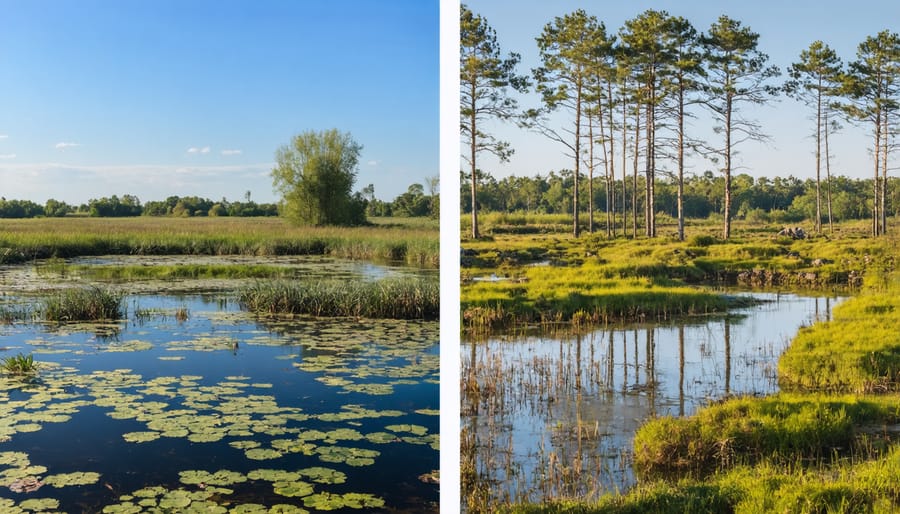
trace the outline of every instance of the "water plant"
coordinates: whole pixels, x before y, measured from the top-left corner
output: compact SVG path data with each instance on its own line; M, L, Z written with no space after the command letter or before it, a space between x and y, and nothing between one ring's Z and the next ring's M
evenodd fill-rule
M0 359L0 368L6 375L21 376L25 376L34 375L38 370L38 364L35 362L32 354L26 355L19 353L17 355Z
M373 282L323 281L311 282L288 282L284 281L258 282L240 291L239 296L240 302L249 310L258 314L280 315L308 314L312 316L405 319L437 319L439 315L440 296L438 280L434 279L386 279Z
M40 317L45 321L63 322L116 320L122 318L125 313L123 295L112 290L96 287L66 289L59 292L51 294L43 299L39 308Z

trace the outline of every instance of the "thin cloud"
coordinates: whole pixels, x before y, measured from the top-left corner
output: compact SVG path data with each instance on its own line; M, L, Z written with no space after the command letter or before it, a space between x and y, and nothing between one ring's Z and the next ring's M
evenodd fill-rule
M224 156L240 155L242 154L242 150L238 149L225 149L227 150L222 150L221 154Z
M16 154L14 153L10 153L12 154L0 154L0 159L9 160L7 159L12 159L16 158Z
M369 160L367 163L368 166L376 166L380 163L378 161L374 160Z
M210 146L206 146L201 148L197 147L190 147L187 151L187 153L194 154L200 153L201 154L206 154L210 153L211 149Z
M63 150L63 151L69 148L72 148L82 146L81 144L72 142L60 142L55 145L56 150Z
M0 134L0 139L7 139L8 137L8 135L4 134Z

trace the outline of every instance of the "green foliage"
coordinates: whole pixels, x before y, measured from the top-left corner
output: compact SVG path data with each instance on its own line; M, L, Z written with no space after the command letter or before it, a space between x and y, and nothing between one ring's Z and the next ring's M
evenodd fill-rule
M242 290L239 295L241 303L253 312L270 315L284 315L305 314L320 316L407 319L438 319L440 298L438 281L433 279L388 279L375 282L321 281L310 283L284 282L259 282Z
M436 222L429 220L412 223L402 218L390 218L390 223L379 223L375 226L354 228L336 227L293 227L280 218L167 218L163 220L151 217L104 219L68 217L56 219L11 220L4 224L5 232L0 235L0 263L8 264L55 257L62 258L95 255L323 255L352 259L404 262L413 266L437 267L439 260L439 235Z
M6 374L16 376L23 376L32 375L37 372L38 366L31 354L27 355L20 353L15 356L0 359L0 369Z
M113 291L95 287L62 290L43 299L39 310L41 318L46 321L66 322L85 321L116 320L124 316L123 295Z
M272 171L273 185L283 196L284 213L287 218L298 224L319 226L324 225L359 225L365 223L365 200L358 194L352 196L351 191L356 179L358 159L362 147L352 139L349 133L341 133L334 129L322 132L308 131L295 136L290 144L279 148L276 154L276 166Z

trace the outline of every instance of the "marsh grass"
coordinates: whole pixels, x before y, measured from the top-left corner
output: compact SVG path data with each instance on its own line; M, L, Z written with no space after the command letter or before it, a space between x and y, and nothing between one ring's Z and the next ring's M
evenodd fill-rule
M239 300L244 307L257 314L277 316L305 314L314 316L403 319L438 319L440 302L439 283L433 279L388 279L371 282L345 281L324 281L304 282L282 281L261 281L239 291Z
M0 359L0 370L7 375L16 376L28 376L36 374L38 370L38 365L34 360L33 355L25 355L20 353L15 356Z
M13 264L42 259L100 255L251 255L262 256L285 255L322 255L365 260L399 261L418 266L437 267L439 262L439 231L432 225L399 224L349 228L335 227L296 227L279 218L230 218L226 217L198 218L87 218L67 217L47 219L7 220L0 238L0 264Z
M97 287L90 287L86 288L76 288L63 290L43 298L38 309L39 316L42 320L56 322L97 321L117 320L125 316L124 295L114 291Z
M240 264L191 264L187 263L174 265L133 265L123 266L101 265L79 265L69 266L67 270L63 271L63 275L74 274L83 278L119 281L132 280L218 279L269 278L287 278L295 276L298 272L290 268L283 266Z

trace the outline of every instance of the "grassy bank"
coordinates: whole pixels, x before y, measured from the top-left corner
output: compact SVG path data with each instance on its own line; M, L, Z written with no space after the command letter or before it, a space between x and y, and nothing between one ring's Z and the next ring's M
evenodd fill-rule
M439 281L432 279L391 279L374 282L323 281L307 283L300 282L272 281L259 282L240 291L239 300L247 309L260 315L279 316L303 314L316 316L404 319L438 319L440 302Z
M300 271L283 266L243 264L190 264L164 265L71 265L51 259L36 268L40 276L76 276L89 279L118 281L129 280L218 279L273 278L288 278L296 276Z
M896 299L900 293L900 277L896 274L870 274L864 292L835 308L833 321L818 323L801 331L781 358L779 368L781 387L790 391L762 398L734 398L705 407L688 418L663 417L646 422L637 432L634 442L634 467L642 478L641 485L624 495L605 497L594 503L577 502L513 506L511 512L801 512L893 512L900 509L900 447L895 443L900 429L900 405L896 402L900 349L900 310ZM837 396L834 391L857 393Z
M4 220L0 243L0 263L13 264L54 257L66 258L79 256L132 254L139 255L322 255L361 260L401 261L411 265L437 267L439 260L439 232L431 225L403 224L400 218L393 225L377 224L367 227L342 228L336 227L296 227L279 218L162 218L140 217L136 218L69 218Z

